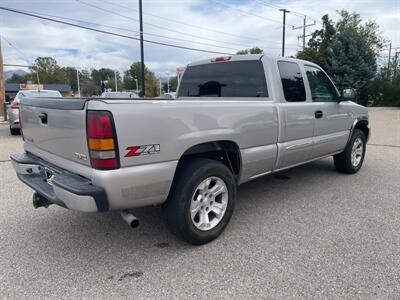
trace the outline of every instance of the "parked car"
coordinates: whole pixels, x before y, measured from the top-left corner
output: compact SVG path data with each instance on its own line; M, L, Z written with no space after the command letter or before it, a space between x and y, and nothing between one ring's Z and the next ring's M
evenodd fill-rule
M164 99L175 99L176 97L176 92L168 92L170 93L165 93L159 98Z
M116 98L120 99L127 98L139 98L137 94L134 92L103 92L101 96L103 98Z
M24 90L18 92L13 101L7 107L7 117L9 122L10 132L13 136L14 135L20 134L20 125L19 114L20 102L22 97L38 98L43 97L62 97L59 91L49 90Z
M116 101L105 99L82 99L41 102L34 98L24 98L20 109L26 153L10 156L20 180L35 190L33 201L35 208L55 204L74 210L89 212L120 210L125 221L134 228L139 222L128 209L151 205L162 205L167 223L172 232L192 244L204 244L218 237L227 225L233 213L237 186L250 180L325 157L333 156L336 170L351 174L359 171L363 163L368 138L370 134L367 109L351 101L348 90L341 95L325 72L317 65L306 61L288 58L274 58L264 55L218 57L189 64L183 75L176 100L158 100Z

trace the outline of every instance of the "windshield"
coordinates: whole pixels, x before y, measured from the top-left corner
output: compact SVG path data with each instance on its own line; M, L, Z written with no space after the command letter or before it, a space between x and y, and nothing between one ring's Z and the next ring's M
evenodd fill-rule
M59 91L55 91L43 90L41 91L21 91L18 93L20 97L31 97L35 98L44 97L62 97L62 96Z

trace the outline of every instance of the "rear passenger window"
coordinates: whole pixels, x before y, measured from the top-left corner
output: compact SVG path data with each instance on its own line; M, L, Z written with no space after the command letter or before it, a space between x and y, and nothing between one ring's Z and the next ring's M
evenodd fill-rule
M278 66L282 83L284 94L286 101L291 102L300 102L306 100L306 96L304 84L302 75L298 64L293 62L279 61Z
M268 97L268 94L263 66L261 61L242 61L220 62L191 66L186 69L179 87L179 97L243 97L248 97L252 98L261 97Z

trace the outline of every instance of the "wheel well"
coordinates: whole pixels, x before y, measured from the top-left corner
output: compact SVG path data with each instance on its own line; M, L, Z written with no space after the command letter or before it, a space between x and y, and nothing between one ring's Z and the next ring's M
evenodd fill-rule
M361 121L356 124L355 129L357 129L361 130L364 134L366 138L367 141L369 137L369 134L368 121Z
M184 152L180 159L178 163L178 168L184 164L187 160L195 158L206 158L214 160L221 162L227 166L231 170L234 175L237 182L239 181L239 179L241 168L241 160L240 151L238 146L235 142L229 141L214 141L200 144L193 146Z

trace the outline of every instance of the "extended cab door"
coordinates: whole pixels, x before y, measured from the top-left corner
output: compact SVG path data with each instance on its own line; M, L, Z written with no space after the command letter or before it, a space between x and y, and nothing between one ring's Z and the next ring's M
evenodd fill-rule
M303 73L299 64L295 61L282 59L277 62L278 66L278 75L281 82L276 83L282 87L283 94L281 97L281 103L278 104L278 109L280 125L278 145L279 149L279 153L275 169L280 169L296 165L304 162L310 159L313 146L313 140L315 120L314 109L309 99L307 101L306 91L303 79Z
M306 87L310 89L310 92L315 115L315 123L312 158L316 158L335 153L344 149L348 139L351 125L351 108L344 102L339 102L339 95L335 87L327 75L317 66L309 64L304 65L307 83Z

